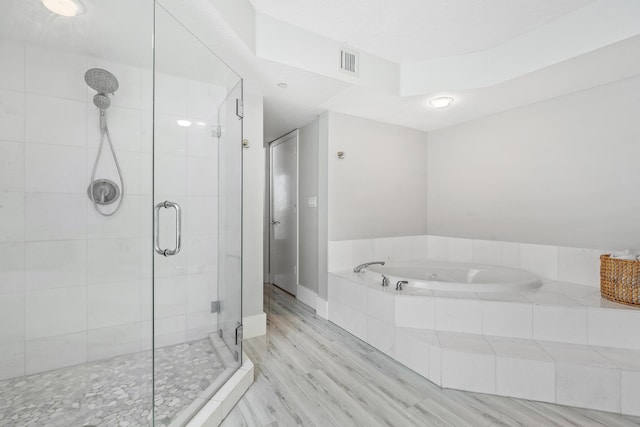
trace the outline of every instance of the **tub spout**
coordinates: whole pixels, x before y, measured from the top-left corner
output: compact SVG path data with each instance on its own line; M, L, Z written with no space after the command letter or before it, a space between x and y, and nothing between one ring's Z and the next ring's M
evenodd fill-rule
M379 264L380 265L385 265L385 263L384 261L380 261L378 262L369 262L361 264L355 267L353 271L355 272L353 273L359 273L365 268L371 265Z

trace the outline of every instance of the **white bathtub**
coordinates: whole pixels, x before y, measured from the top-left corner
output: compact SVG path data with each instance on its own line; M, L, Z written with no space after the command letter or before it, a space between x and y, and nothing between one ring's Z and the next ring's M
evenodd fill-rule
M539 288L542 284L539 278L531 273L521 270L503 267L473 264L438 262L428 262L395 263L383 265L372 265L363 270L364 276L380 283L384 274L389 280L389 286L394 288L398 281L407 281L405 289L412 288L450 291L473 292L502 292L518 290L530 290Z

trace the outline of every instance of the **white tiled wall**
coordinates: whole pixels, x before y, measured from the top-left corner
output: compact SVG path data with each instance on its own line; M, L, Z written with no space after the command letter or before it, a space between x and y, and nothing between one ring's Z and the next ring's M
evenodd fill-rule
M533 334L533 310L531 305L527 304L505 302L487 301L482 301L482 324L483 334L487 335L515 337L531 338Z
M0 144L0 362L0 379L37 372L139 350L150 343L152 228L152 138L153 132L151 71L88 57L0 41ZM161 74L157 79L156 106L156 201L175 200L183 206L184 250L173 259L156 256L158 344L171 344L187 339L197 339L216 329L216 317L209 313L209 303L217 297L217 144L210 132L226 88ZM120 211L111 218L99 217L85 194L99 143L98 111L91 101L94 92L87 88L82 75L92 66L111 70L121 83L108 111L109 127L125 179L125 197ZM97 176L119 181L106 145ZM169 246L173 237L173 217L163 211L163 232ZM195 123L189 129L176 126L176 119L189 118ZM196 121L206 122L207 126L197 126Z
M438 330L443 330L457 332L467 332L480 334L482 331L482 302L479 300L460 300L445 298L437 298L435 304L435 325Z
M489 337L488 341L496 354L496 394L549 402L555 401L555 370L554 361L549 355L545 353L539 345L532 341L495 337Z
M427 260L496 265L526 270L536 274L543 279L556 280L590 286L595 288L599 288L599 278L600 254L612 252L602 249L589 249L549 246L520 243L466 239L427 235L388 238L336 241L329 242L329 271L337 271L351 269L357 264L369 261L410 260L429 259Z
M217 300L218 220L218 158L217 141L211 137L211 126L217 122L217 108L226 95L226 88L212 86L160 73L156 80L156 93L155 142L156 154L155 175L156 203L169 199L180 204L183 209L183 251L175 257L155 256L155 294L156 340L163 346L187 340L199 339L216 330L216 315L210 313L210 302ZM174 247L174 213L163 209L161 213L161 246ZM176 120L188 118L193 124L188 128L176 127ZM208 124L203 126L196 124L200 121Z

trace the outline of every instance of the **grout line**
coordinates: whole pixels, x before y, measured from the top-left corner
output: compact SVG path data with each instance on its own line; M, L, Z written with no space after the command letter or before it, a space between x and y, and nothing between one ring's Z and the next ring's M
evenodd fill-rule
M89 213L85 200L85 225L84 237L85 243L85 306L86 310L85 325L85 363L88 363L90 351L89 340L89 318L90 314L89 305L89 271L90 267L89 246ZM83 114L86 127L85 130L86 134L83 146L84 150L85 183L89 184L87 181L87 167L88 149L90 133L88 109L89 104L88 99L89 92L87 87L85 87L85 94ZM85 57L85 70L88 65L89 60Z
M558 246L554 246L556 259L556 277L552 280L560 281L560 249Z
M535 314L534 305L532 304L530 305L531 317L531 339L534 340L536 339L534 337L535 333Z

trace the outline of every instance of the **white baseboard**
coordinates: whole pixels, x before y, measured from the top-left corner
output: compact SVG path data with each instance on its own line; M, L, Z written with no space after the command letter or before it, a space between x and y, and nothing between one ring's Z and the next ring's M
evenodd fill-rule
M266 334L266 315L264 312L259 314L245 317L243 317L243 339L254 338L252 337L262 336Z
M328 320L328 301L318 296L316 298L316 305L315 303L316 310L316 314L320 317Z
M318 316L324 319L328 319L328 301L320 297L314 292L304 287L305 286L298 285L296 298L301 302L315 310Z
M297 293L296 298L301 302L313 309L315 309L315 305L317 294L305 287L297 284Z

